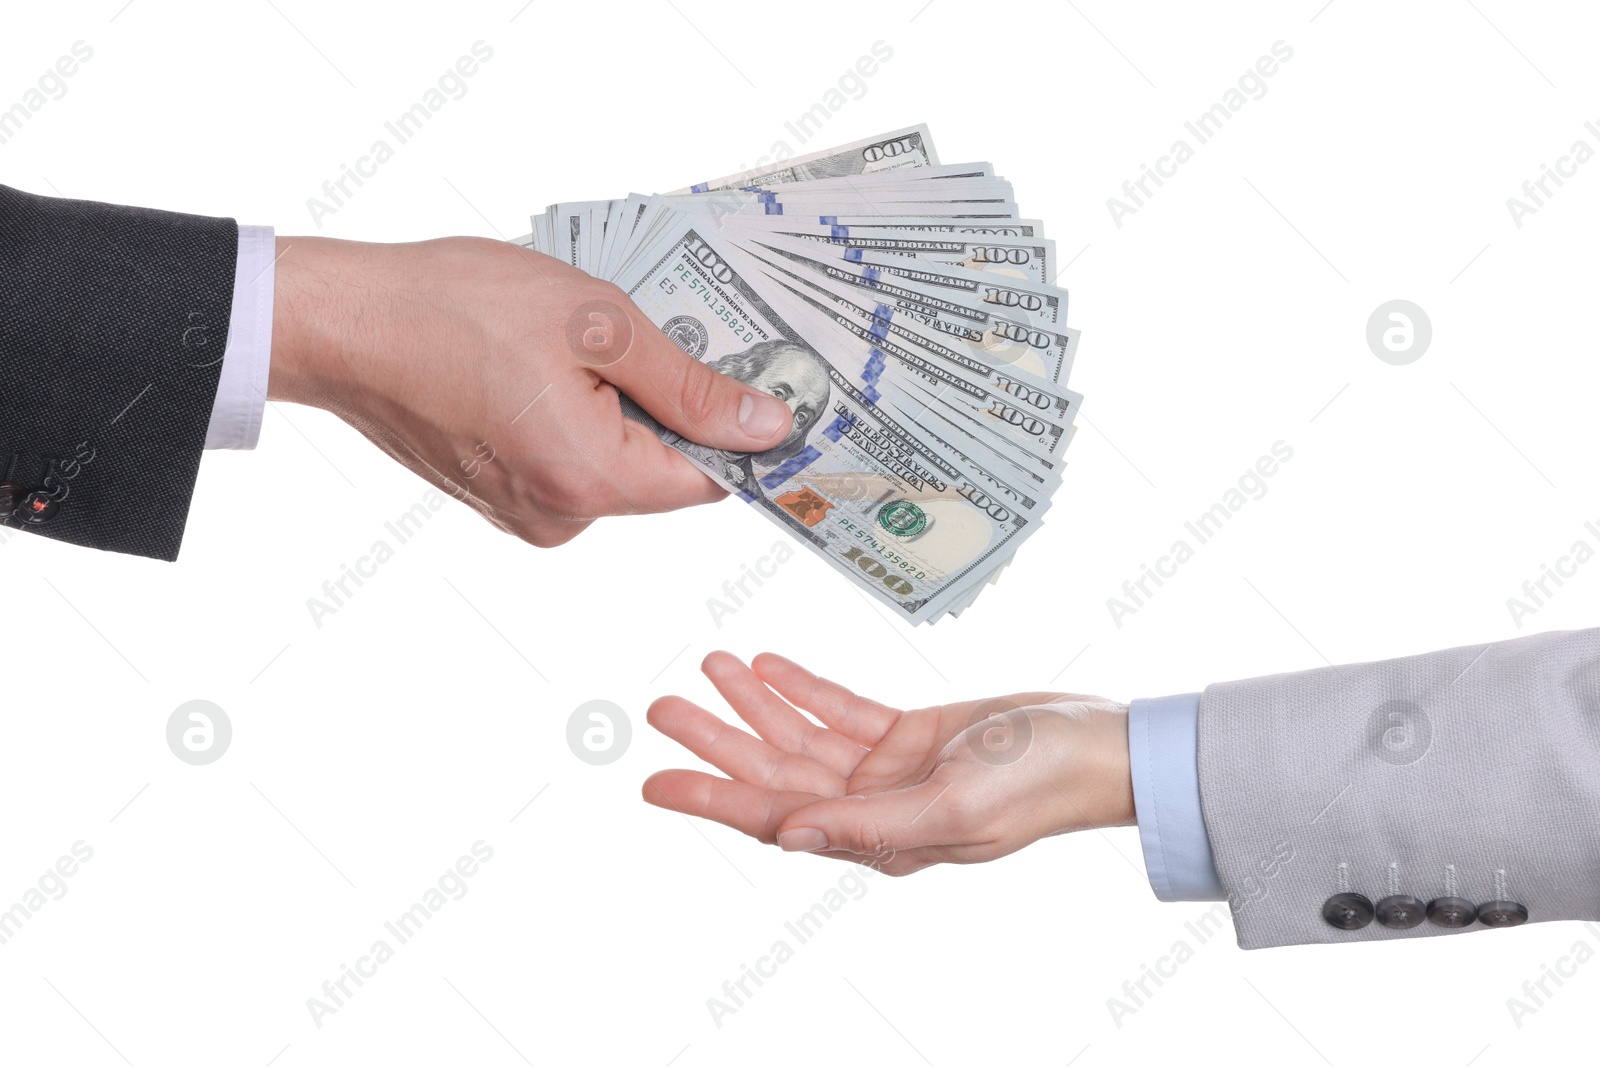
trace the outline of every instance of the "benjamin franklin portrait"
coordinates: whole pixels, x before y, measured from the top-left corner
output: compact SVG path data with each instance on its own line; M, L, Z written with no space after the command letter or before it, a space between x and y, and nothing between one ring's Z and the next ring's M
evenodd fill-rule
M742 352L729 354L706 365L783 400L791 410L793 423L790 433L775 447L759 453L724 453L726 477L739 489L759 497L764 495L757 479L760 475L797 454L804 448L812 430L826 412L830 391L828 365L816 352L800 344L784 339L759 343Z

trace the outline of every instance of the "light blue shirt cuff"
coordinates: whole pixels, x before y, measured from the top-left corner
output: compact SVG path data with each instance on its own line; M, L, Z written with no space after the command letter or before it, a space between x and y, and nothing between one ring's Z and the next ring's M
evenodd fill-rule
M1134 700L1127 715L1131 773L1137 820L1148 879L1157 898L1163 901L1210 901L1227 899L1218 877L1202 814L1198 779L1197 736L1200 693Z

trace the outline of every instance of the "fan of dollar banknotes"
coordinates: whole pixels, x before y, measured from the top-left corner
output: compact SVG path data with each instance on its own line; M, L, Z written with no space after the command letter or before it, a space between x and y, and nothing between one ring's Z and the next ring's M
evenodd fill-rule
M616 284L679 346L700 361L789 402L794 430L780 446L755 454L721 452L684 440L627 402L626 413L651 425L660 437L903 618L915 624L961 614L1037 529L1058 484L1081 396L1065 388L1079 336L1066 326L1067 292L1055 286L1056 250L1039 221L1020 217L1010 186L988 163L940 164L925 124L658 195L555 204L532 218L533 233L516 241Z

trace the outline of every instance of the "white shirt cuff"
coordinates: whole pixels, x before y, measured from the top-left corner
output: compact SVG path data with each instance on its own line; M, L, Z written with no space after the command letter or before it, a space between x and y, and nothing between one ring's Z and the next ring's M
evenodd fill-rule
M239 226L237 264L229 326L220 378L205 442L205 449L254 449L258 440L266 401L270 361L275 273L275 235L272 227Z

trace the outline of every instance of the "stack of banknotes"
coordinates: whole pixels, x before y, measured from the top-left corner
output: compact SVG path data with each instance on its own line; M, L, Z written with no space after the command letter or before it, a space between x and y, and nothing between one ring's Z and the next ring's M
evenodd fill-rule
M532 218L533 232L516 242L619 285L649 319L694 358L788 401L794 414L793 432L781 445L760 454L726 453L685 440L626 403L627 412L826 560L854 584L913 624L958 614L992 583L1039 524L1059 483L1081 396L1066 388L1079 334L1066 326L1067 292L1052 283L1061 264L1039 221L1021 217L1009 184L988 163L940 164L927 126L916 126L659 195L555 204Z

